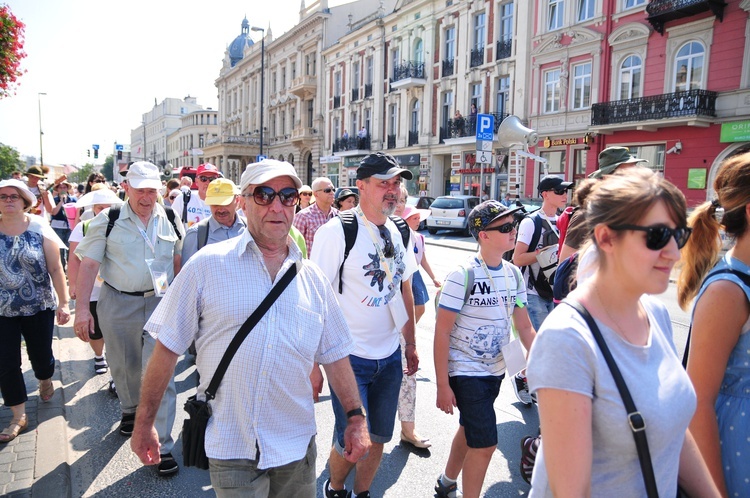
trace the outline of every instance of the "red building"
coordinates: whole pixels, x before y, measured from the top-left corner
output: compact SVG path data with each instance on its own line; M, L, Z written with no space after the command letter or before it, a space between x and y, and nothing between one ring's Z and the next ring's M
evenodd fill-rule
M621 145L630 147L633 154L648 160L651 168L661 172L684 192L691 207L712 198L711 186L717 167L726 157L750 149L750 0L537 0L535 4L531 56L530 126L538 131L540 138L536 153L548 159L550 172L576 181L597 169L597 154L608 146ZM532 195L543 172L536 165L533 174L526 175L524 188L526 195Z

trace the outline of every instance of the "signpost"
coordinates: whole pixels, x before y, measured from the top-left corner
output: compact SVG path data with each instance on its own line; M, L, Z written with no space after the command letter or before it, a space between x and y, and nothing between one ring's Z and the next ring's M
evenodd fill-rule
M476 163L483 164L492 164L493 160L493 154L492 154L494 138L494 115L488 114L478 114L476 124ZM483 168L480 167L479 191L477 193L480 198L484 196L483 188L484 186L483 175Z

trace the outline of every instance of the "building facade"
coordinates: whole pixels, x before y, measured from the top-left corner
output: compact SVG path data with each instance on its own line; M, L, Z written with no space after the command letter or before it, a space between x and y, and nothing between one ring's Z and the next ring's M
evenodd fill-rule
M205 163L203 149L210 140L214 140L219 136L218 111L209 108L192 112L183 116L181 126L167 137L167 169L176 170L182 168L197 168L198 164Z

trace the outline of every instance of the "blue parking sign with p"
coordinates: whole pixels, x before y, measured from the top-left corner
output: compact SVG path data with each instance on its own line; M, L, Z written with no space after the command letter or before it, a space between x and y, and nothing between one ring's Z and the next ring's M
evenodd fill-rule
M490 141L490 142L494 140L494 116L490 114L477 114L476 133L476 140L479 141Z

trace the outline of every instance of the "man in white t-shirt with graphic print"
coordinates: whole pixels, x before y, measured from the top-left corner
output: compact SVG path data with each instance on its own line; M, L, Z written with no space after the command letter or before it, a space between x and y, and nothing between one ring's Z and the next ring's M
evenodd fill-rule
M187 228L200 221L211 216L211 208L205 203L206 193L209 185L211 181L222 176L220 171L212 163L200 164L197 170L195 182L198 187L197 196L195 191L190 191L190 197L188 201L187 210L185 210L185 192L179 194L172 202L172 207L176 214Z
M392 156L378 151L365 157L357 170L357 185L360 195L360 205L353 209L357 230L356 240L348 256L344 261L345 237L341 217L334 217L315 232L311 261L319 265L335 290L355 344L355 349L349 358L360 388L360 394L366 413L372 446L367 457L356 463L356 474L353 490L347 491L343 483L355 465L342 457L344 429L348 418L360 414L344 411L334 393L332 399L336 423L336 439L329 458L330 478L324 485L324 497L329 498L370 498L369 488L379 467L384 444L392 439L403 370L409 375L416 372L419 360L416 350L414 307L410 276L417 270L412 239L405 248L400 231L389 217L395 211L403 178L412 179L412 173L400 167ZM403 332L407 365L402 368L399 336ZM343 261L343 275L338 275ZM339 294L339 277L343 286Z
M513 258L513 264L523 269L528 299L528 312L532 325L536 331L540 328L544 320L554 307L551 291L551 285L547 295L541 295L534 282L539 278L542 271L536 257L542 249L551 245L557 245L559 238L559 232L556 225L558 216L558 210L562 210L568 203L568 191L572 186L573 182L565 182L562 178L555 176L546 176L539 182L538 190L543 202L540 210L524 218L519 226ZM533 402L528 389L528 384L524 375L518 374L514 380L513 386L517 397L524 404L529 405ZM533 217L539 217L541 224L541 232L535 247L529 247L534 237L535 225Z
M509 209L498 201L490 200L481 203L472 210L468 219L469 230L479 244L479 252L462 266L449 274L441 292L436 316L434 354L437 389L437 408L452 415L454 405L460 411L459 428L454 437L444 472L438 479L435 489L437 498L455 498L458 494L456 482L459 474L463 473L463 497L478 497L481 492L486 471L497 446L498 438L494 404L506 371L506 361L502 348L511 341L511 319L517 330L521 341L526 349L530 349L535 335L526 308L526 289L518 268L501 258L503 253L513 247L516 231L513 213L522 208ZM473 283L467 300L466 287L471 280L466 273L472 271Z

